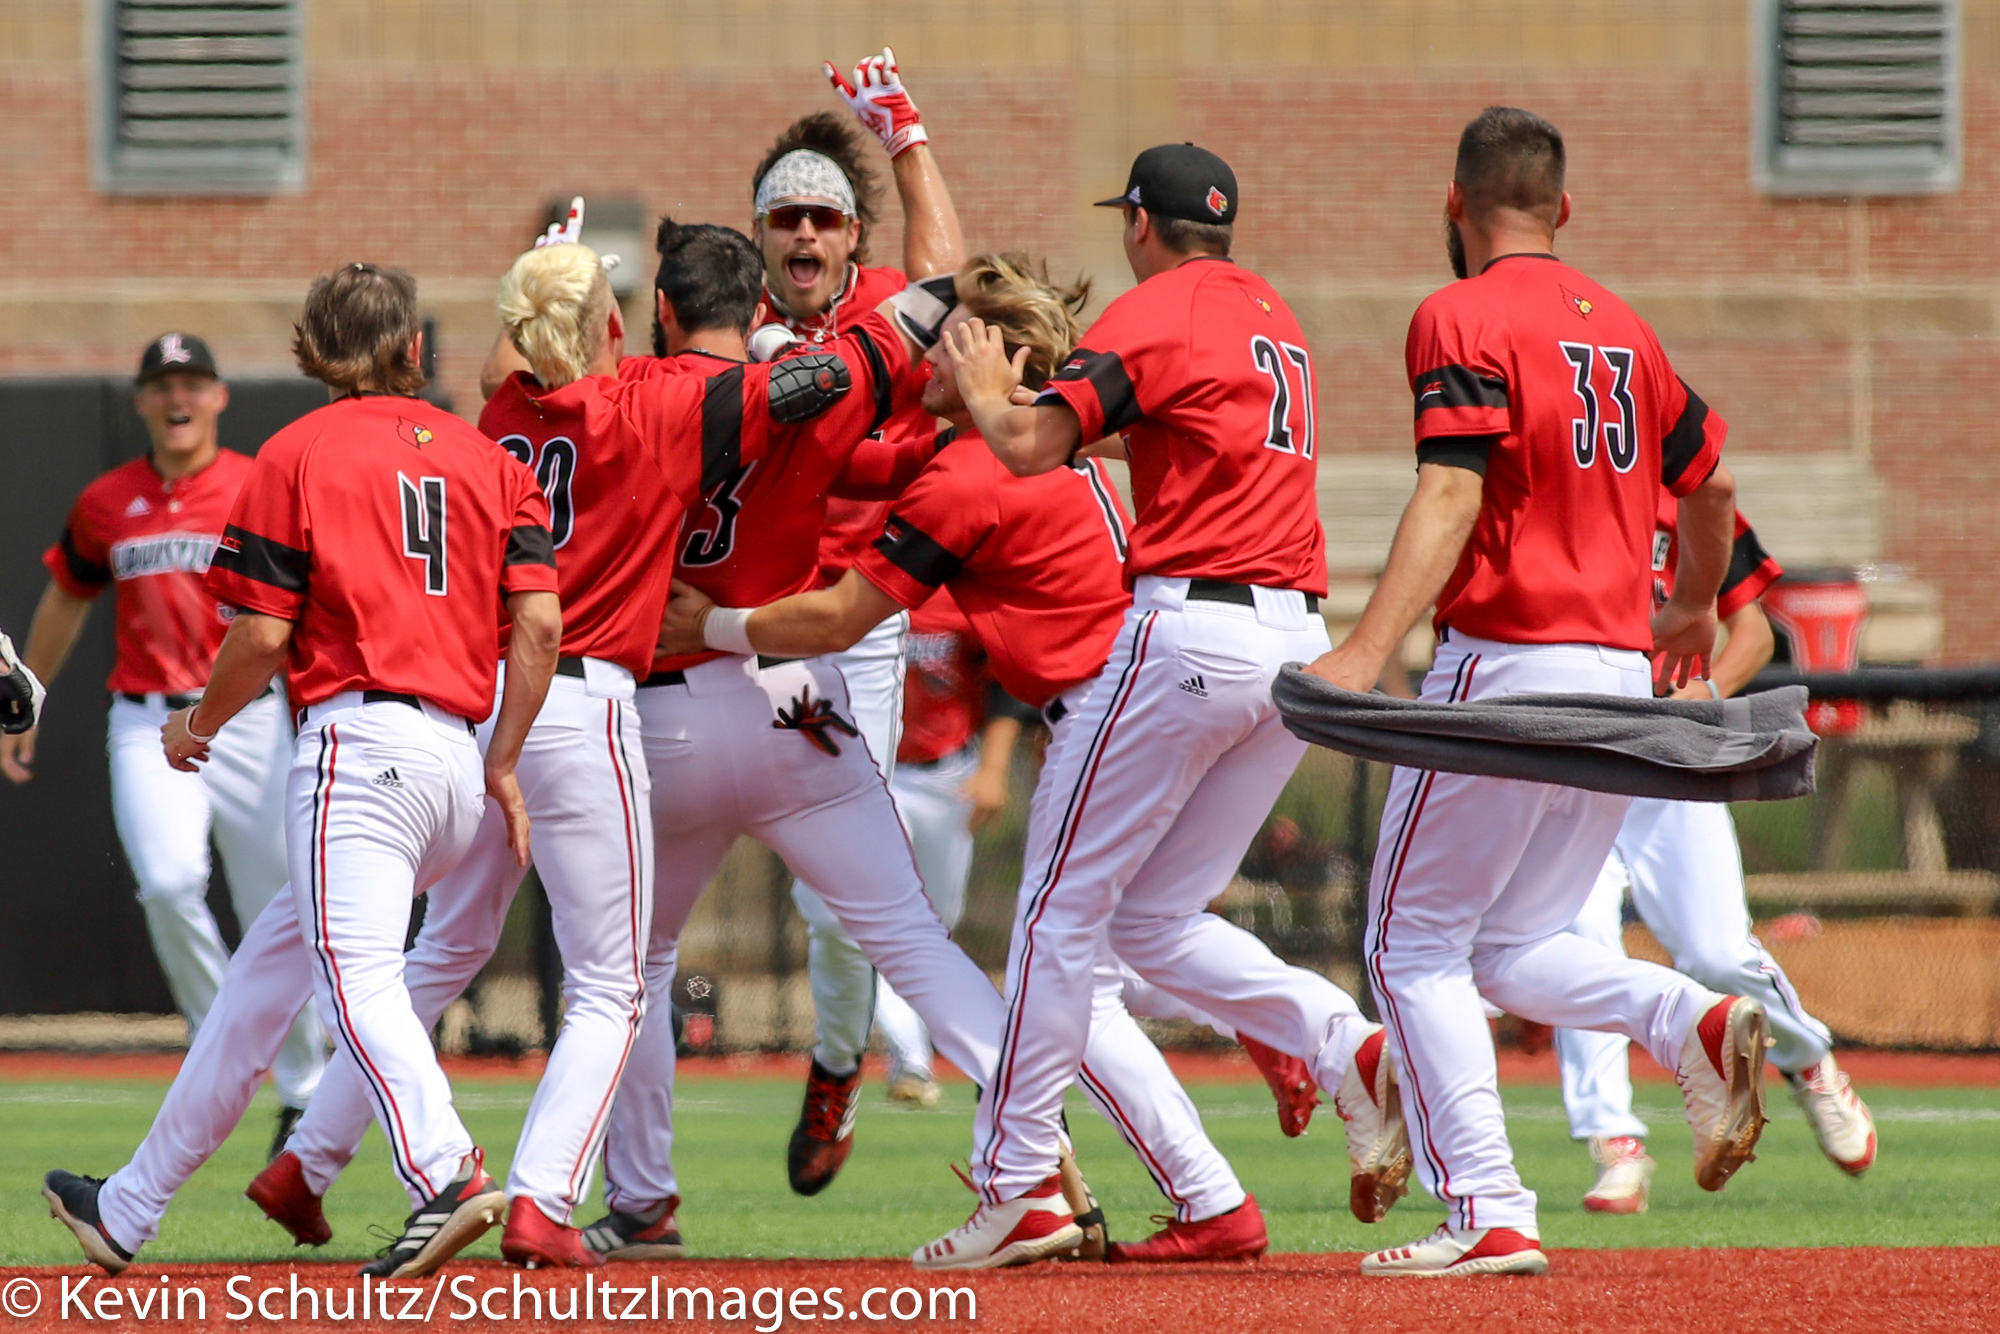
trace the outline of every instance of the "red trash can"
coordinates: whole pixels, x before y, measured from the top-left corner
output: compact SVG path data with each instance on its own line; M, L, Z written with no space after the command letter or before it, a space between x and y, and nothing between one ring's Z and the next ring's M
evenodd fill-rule
M1764 592L1761 603L1775 628L1787 636L1793 666L1801 672L1849 672L1859 665L1859 635L1868 610L1867 591L1855 571L1822 569L1788 572ZM1855 732L1864 716L1858 701L1814 699L1805 714L1813 729L1824 736Z

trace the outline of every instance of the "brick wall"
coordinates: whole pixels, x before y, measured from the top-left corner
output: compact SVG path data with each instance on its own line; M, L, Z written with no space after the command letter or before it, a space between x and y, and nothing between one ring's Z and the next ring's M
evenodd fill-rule
M465 410L476 406L475 370L492 332L491 285L557 195L630 196L686 219L747 223L747 172L765 142L796 113L837 104L816 74L821 53L843 63L892 40L930 124L974 246L1018 245L1094 275L1104 298L1128 285L1112 221L1086 205L1119 186L1132 151L1167 138L1190 137L1228 156L1243 183L1239 251L1295 302L1319 353L1322 429L1328 451L1403 451L1409 430L1399 345L1410 308L1445 276L1438 217L1457 127L1486 102L1527 104L1556 120L1570 138L1576 218L1561 240L1565 255L1628 295L1655 323L1681 370L1732 423L1737 451L1848 453L1871 461L1881 486L1885 559L1908 564L1943 594L1948 659L2000 658L2000 617L1983 575L2000 555L2000 468L1987 447L2000 293L1999 2L1965 2L1965 187L1943 198L1870 201L1770 200L1750 188L1746 7L1743 0L1459 0L1326 4L1303 0L1080 0L1076 3L698 4L676 0L321 0L308 6L310 173L303 193L256 200L129 200L91 191L89 12L83 0L0 0L0 152L13 169L0 212L17 264L0 282L0 372L124 370L147 337L172 324L208 331L230 368L282 371L289 320L312 274L358 256L410 267L443 325L443 383ZM893 217L877 237L878 258L896 255L901 232Z

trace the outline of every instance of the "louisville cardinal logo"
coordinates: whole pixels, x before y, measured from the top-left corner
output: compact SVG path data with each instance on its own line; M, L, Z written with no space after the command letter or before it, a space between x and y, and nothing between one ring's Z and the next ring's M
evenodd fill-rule
M420 448L434 440L434 434L429 428L419 423L399 417L397 427L398 435L409 443Z
M1568 303L1583 317L1588 318L1594 309L1593 305L1588 299L1570 291L1566 287L1561 289Z
M1211 212L1220 218L1228 209L1228 199L1219 188L1211 186L1206 194L1206 203Z

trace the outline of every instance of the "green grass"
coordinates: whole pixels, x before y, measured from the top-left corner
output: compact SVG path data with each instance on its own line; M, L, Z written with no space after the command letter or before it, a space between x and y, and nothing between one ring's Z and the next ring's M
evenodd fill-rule
M1686 1137L1672 1086L1641 1085L1641 1114L1652 1123L1661 1169L1647 1216L1617 1219L1588 1216L1576 1202L1593 1177L1586 1154L1568 1140L1556 1089L1509 1087L1510 1132L1526 1179L1541 1195L1543 1240L1552 1247L1910 1245L2000 1244L2000 1220L1990 1203L2000 1192L2000 1090L1867 1090L1882 1119L1882 1159L1866 1178L1849 1181L1821 1158L1795 1109L1778 1101L1757 1160L1720 1195L1705 1195L1692 1183ZM788 1194L782 1152L798 1103L795 1083L696 1078L684 1082L680 1113L681 1224L692 1249L701 1256L897 1256L962 1221L972 1200L945 1166L967 1153L971 1103L966 1085L947 1087L945 1108L930 1112L893 1109L873 1084L864 1096L855 1154L835 1186L811 1201ZM144 1132L165 1086L157 1082L13 1083L0 1092L0 1264L75 1264L78 1252L37 1195L40 1172L52 1166L103 1174L120 1165ZM1191 1087L1213 1138L1263 1205L1275 1251L1362 1250L1413 1238L1440 1222L1442 1209L1418 1191L1383 1225L1367 1228L1349 1219L1339 1122L1323 1107L1310 1135L1294 1142L1278 1135L1269 1097L1257 1084L1204 1084ZM287 1258L294 1252L239 1192L261 1165L274 1108L265 1094L239 1131L184 1189L145 1258L154 1263ZM1131 1155L1094 1113L1076 1104L1070 1113L1084 1167L1110 1214L1114 1236L1140 1236L1164 1204ZM326 1201L336 1240L314 1258L345 1259L373 1251L368 1225L396 1225L408 1207L390 1177L380 1137L373 1130L363 1153ZM532 1087L526 1081L465 1082L458 1093L462 1114L502 1175ZM468 1253L497 1256L497 1233Z

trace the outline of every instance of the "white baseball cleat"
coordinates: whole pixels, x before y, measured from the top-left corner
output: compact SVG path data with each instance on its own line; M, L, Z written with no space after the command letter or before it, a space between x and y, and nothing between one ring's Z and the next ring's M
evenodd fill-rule
M1031 1263L1078 1247L1084 1237L1066 1200L1058 1172L1024 1195L997 1205L981 1204L963 1225L912 1253L912 1264L923 1270L984 1269Z
M1831 1052L1818 1063L1796 1074L1787 1073L1786 1078L1792 1085L1794 1098L1806 1115L1822 1151L1836 1165L1850 1175L1859 1176L1873 1164L1877 1151L1876 1129L1870 1111L1851 1088L1848 1076L1837 1067Z
M1757 1001L1740 997L1725 997L1715 1003L1687 1034L1675 1076L1682 1090L1693 1138L1696 1183L1704 1190L1719 1191L1736 1171L1754 1159L1754 1149L1765 1121L1764 1056L1770 1043L1767 1014Z
M1344 1123L1350 1162L1350 1211L1363 1223L1379 1222L1400 1197L1407 1193L1412 1157L1397 1081L1385 1045L1385 1030L1379 1026L1355 1050L1335 1097L1335 1106Z
M1595 1213L1634 1214L1647 1212L1650 1181L1657 1165L1645 1151L1644 1142L1636 1137L1593 1137L1589 1140L1589 1149L1600 1170L1595 1183L1582 1199L1585 1209Z
M1364 1257L1360 1266L1363 1275L1430 1278L1495 1275L1538 1275L1548 1272L1548 1259L1539 1246L1538 1231L1533 1228L1456 1229L1445 1224L1425 1238L1401 1247L1382 1250Z

